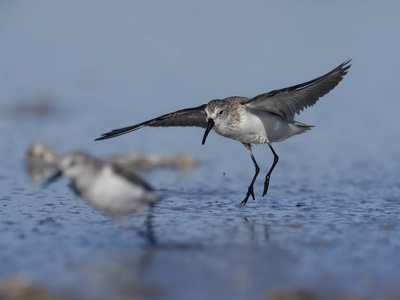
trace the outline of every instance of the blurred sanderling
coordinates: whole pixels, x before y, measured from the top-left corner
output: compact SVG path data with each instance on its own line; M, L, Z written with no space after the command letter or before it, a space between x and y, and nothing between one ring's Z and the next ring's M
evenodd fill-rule
M46 186L58 178L62 175L71 178L74 190L95 207L103 211L116 220L121 222L125 225L129 226L129 222L123 217L128 214L140 214L160 200L161 196L151 186L135 173L123 165L102 161L84 153L78 152L63 155L58 165L58 171L45 182Z

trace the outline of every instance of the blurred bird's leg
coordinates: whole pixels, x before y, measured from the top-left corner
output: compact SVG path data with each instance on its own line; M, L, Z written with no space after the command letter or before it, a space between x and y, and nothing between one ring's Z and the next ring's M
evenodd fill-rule
M149 207L149 208L146 220L146 236L148 240L150 245L153 246L157 245L156 237L155 237L153 225L153 205Z

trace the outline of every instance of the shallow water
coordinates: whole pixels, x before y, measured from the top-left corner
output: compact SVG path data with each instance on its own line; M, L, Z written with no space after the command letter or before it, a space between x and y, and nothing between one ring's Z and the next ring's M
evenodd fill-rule
M231 7L213 7L222 14L176 4L156 9L150 4L109 5L106 1L96 8L92 20L94 27L88 27L86 15L94 8L88 4L83 6L72 25L65 17L76 11L74 4L57 7L46 1L35 4L6 2L1 3L0 44L6 45L2 59L0 131L2 137L0 151L0 277L25 276L48 287L54 294L67 292L79 299L109 299L116 296L185 299L241 299L268 298L274 291L303 289L312 291L322 298L352 295L374 299L386 295L400 295L400 238L398 233L400 206L400 145L396 140L398 135L397 116L399 95L393 87L399 64L397 57L399 46L385 28L400 28L396 10L389 5L376 6L368 2L361 8L354 4L335 7L315 6L308 13L295 5L271 7L265 4L252 8L236 4ZM316 125L311 131L273 146L281 158L272 176L268 195L262 199L263 178L273 159L267 146L254 146L254 154L262 169L255 186L256 201L250 199L246 207L238 207L253 175L254 167L244 147L238 143L210 133L205 146L200 145L204 130L196 128L146 128L112 140L93 142L101 133L148 119L177 109L199 105L219 95L255 94L308 80L324 73L354 54L354 61L349 73L336 89L298 117L299 121ZM137 150L145 154L158 153L165 155L187 152L199 160L199 166L189 173L164 168L141 172L142 176L163 194L163 199L152 211L152 226L159 245L152 247L137 231L121 226L72 193L65 178L46 189L30 179L25 166L25 152L36 138L63 153L81 149L99 157ZM290 51L293 40L285 38L273 25L275 14L291 16L281 25L305 51ZM255 46L253 56L249 57L241 46L235 47L222 33L234 32ZM298 24L302 30L321 30L334 36L329 39L320 33L303 41L296 40ZM169 13L171 24L153 24L161 10ZM145 230L146 215L128 218L138 229ZM21 36L39 37L43 34L55 42L47 46ZM243 33L230 21L240 16L248 21ZM218 30L202 38L204 19ZM326 18L341 19L343 23L324 22L328 28L315 28L315 21L323 22ZM41 20L36 26L18 27L19 20ZM272 9L271 21L250 17ZM270 44L256 44L267 29ZM179 22L187 22L197 35L189 35ZM120 16L120 23L104 19L110 12ZM234 28L220 29L221 18ZM202 43L216 44L213 54ZM99 32L116 32L105 39ZM361 26L358 21L367 17L371 21ZM304 23L298 23L297 14L301 11ZM220 50L224 45L231 48L233 53ZM35 57L28 58L27 45ZM84 59L81 53L94 53ZM323 39L324 48L316 49ZM65 45L75 46L67 52ZM59 26L48 26L57 20Z
M45 190L31 182L24 172L21 158L9 161L2 160L2 170L9 170L1 177L2 185L8 187L7 193L2 196L1 227L2 244L0 254L2 277L12 274L23 274L58 291L70 288L89 298L106 298L116 294L143 293L149 297L159 295L182 299L189 298L203 299L207 297L230 298L255 298L277 288L307 288L328 295L352 294L374 296L400 292L397 284L400 279L398 271L400 241L397 231L399 225L398 216L400 212L399 185L391 180L397 174L381 172L379 182L367 175L376 168L350 165L350 170L339 179L303 178L296 172L285 174L286 163L282 163L271 184L271 189L266 199L251 200L246 207L236 207L244 193L252 170L250 160L243 167L250 170L242 175L218 173L218 167L206 162L193 172L185 175L169 170L156 170L143 174L164 193L164 200L154 208L152 222L158 245L151 248L145 239L132 230L122 227L88 205L68 188L66 180L56 183ZM129 218L138 228L144 228L145 216ZM257 191L261 192L262 182L258 181ZM290 167L295 168L295 162L291 162Z

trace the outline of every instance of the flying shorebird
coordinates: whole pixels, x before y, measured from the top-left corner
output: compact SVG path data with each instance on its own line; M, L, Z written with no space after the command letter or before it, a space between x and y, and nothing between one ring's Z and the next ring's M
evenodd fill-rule
M270 143L282 141L294 135L302 133L314 127L294 120L295 113L299 114L303 109L314 105L318 99L332 90L343 78L350 67L350 59L326 74L308 82L258 95L252 98L235 96L222 99L217 99L197 107L180 110L135 125L113 130L96 139L101 140L112 138L141 128L146 126L157 127L182 126L193 126L206 128L202 142L203 146L211 129L223 136L239 141L246 147L255 167L255 174L249 186L245 197L241 204L245 206L250 196L255 199L253 188L254 183L259 173L260 169L252 153L251 144L268 144L274 156L274 160L265 178L262 197L267 194L271 174L277 163L279 158Z

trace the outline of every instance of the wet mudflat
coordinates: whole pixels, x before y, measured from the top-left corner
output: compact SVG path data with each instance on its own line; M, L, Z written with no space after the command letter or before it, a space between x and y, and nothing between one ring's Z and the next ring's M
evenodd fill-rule
M394 174L383 175L379 184L370 178L352 180L355 168L339 180L330 179L301 180L298 174L288 175L280 171L274 179L269 199L258 199L243 207L236 206L246 187L246 181L241 182L239 178L230 178L229 174L207 175L215 169L207 163L190 173L183 175L175 171L163 169L147 172L146 176L156 186L168 185L163 191L164 200L153 208L151 223L158 242L157 246L149 246L146 238L131 229L123 227L87 204L69 189L67 179L45 190L30 182L21 165L3 162L4 169L14 170L1 177L3 183L10 191L2 197L1 224L2 244L0 254L2 277L24 276L47 287L56 295L72 295L86 299L110 299L116 295L125 296L187 298L203 299L207 297L230 298L243 298L272 297L281 291L307 290L309 296L322 295L333 298L348 295L370 298L399 294L398 252L400 240L396 230L400 211L399 186L390 180ZM136 226L144 230L146 215L128 218ZM202 185L206 177L212 181L208 186L196 187L196 182ZM170 186L170 180L180 183Z

